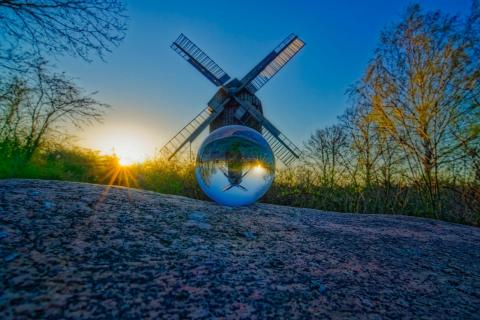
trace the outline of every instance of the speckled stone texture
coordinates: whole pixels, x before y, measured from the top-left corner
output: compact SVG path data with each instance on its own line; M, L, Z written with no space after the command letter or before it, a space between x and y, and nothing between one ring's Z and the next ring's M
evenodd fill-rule
M273 319L290 318L326 318L375 319L394 318L467 319L480 318L480 229L424 219L402 216L343 214L262 204L233 209L187 198L116 187L106 190L104 186L74 183L27 180L2 180L0 184L0 319L45 318L160 318L173 319L194 318Z

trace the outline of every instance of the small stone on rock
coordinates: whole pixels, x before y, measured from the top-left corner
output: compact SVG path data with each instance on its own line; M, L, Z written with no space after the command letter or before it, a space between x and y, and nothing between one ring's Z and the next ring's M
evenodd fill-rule
M43 205L45 209L49 209L53 208L54 205L53 202L49 201L45 201L43 204Z
M195 211L196 212L193 212L189 213L188 218L189 220L200 221L204 221L205 219L206 218L204 213Z
M245 231L243 234L245 237L246 238L250 240L256 239L256 234L254 232L250 231Z
M201 222L193 221L189 220L191 221L187 221L186 225L190 227L196 227L200 229L207 230L211 229L211 225L205 222Z
M18 258L19 254L15 252L14 252L10 254L5 257L4 256L4 261L8 262L13 261L17 256Z

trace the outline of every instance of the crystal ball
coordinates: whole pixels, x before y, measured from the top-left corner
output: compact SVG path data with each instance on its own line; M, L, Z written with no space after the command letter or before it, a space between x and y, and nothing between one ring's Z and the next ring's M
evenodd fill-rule
M214 130L204 141L200 147L197 156L195 174L198 184L206 195L217 203L228 206L239 206L248 205L255 202L265 194L273 182L275 171L275 160L271 147L259 132L246 126L230 125Z

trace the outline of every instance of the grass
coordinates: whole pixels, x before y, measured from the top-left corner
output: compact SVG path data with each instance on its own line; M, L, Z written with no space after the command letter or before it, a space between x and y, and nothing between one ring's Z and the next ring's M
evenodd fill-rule
M440 210L433 211L428 207L421 191L412 185L395 185L391 186L373 185L367 188L351 184L333 185L324 185L312 179L314 169L301 166L277 171L275 181L271 188L263 198L261 202L341 212L401 214L432 218L473 225L480 225L479 189L471 185L450 187L445 183L441 197ZM162 193L180 195L203 200L208 200L198 186L194 176L194 163L187 161L172 161L152 160L126 167L120 165L116 156L105 156L91 150L75 148L58 147L37 153L30 161L22 161L21 157L9 156L11 157L0 156L0 179L13 178L24 178L47 179L118 185L149 190Z

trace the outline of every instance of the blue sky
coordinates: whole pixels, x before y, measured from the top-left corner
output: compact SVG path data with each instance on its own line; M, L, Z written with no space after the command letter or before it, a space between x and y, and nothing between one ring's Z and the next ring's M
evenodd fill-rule
M333 124L349 104L344 92L356 80L360 78L376 46L380 32L383 28L400 20L410 1L349 1L343 0L323 1L149 1L128 1L129 29L123 43L106 57L107 62L97 61L89 63L74 58L63 58L56 65L78 79L79 83L89 91L98 91L97 98L114 106L106 116L104 124L86 128L77 134L81 145L106 151L110 144L118 150L128 139L131 151L151 154L205 107L217 89L196 70L169 48L170 44L181 33L185 34L216 61L230 76L241 78L258 62L290 33L297 33L306 43L305 48L256 94L262 101L266 116L299 146L316 129ZM419 1L424 9L440 9L446 12L466 14L470 7L470 0Z

